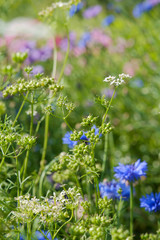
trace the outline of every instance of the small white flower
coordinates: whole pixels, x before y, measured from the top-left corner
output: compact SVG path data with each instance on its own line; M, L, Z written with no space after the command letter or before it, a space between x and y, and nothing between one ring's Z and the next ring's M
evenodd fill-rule
M126 79L131 78L131 76L127 74L122 73L121 75L120 73L118 78L117 78L114 76L110 76L105 78L104 80L105 82L109 82L111 86L112 85L113 85L117 87L118 86L124 84Z

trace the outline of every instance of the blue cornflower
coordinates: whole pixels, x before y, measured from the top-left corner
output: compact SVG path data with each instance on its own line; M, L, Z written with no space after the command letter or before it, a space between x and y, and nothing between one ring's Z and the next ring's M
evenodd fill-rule
M105 26L103 27L108 26L115 20L115 17L112 15L110 15L106 17L102 22L102 26Z
M78 43L78 47L83 48L85 48L90 41L91 39L91 33L89 32L85 32L82 36L79 42Z
M68 144L69 148L73 148L76 144L77 146L78 141L72 141L70 138L71 133L72 135L72 131L68 132L67 132L62 139L63 140L63 144ZM87 132L83 132L83 134L80 138L80 140L84 141L86 144L90 144L89 141L90 140L86 137L85 133ZM94 127L95 131L95 135L99 134L99 130L94 124L92 128L93 129ZM100 134L100 138L102 135L103 134Z
M125 184L126 183L116 182L115 180L111 180L113 181L107 182L99 183L99 188L101 197L104 198L105 196L109 199L120 199L120 193L119 195L118 191L121 187L122 192L121 195L123 200L127 200L129 198L130 194L130 187Z
M92 125L94 126L90 129L95 129L95 133L94 131L95 135L99 134L99 128L96 127L96 125ZM100 138L102 135L103 134L100 134Z
M76 144L77 146L78 141L72 141L70 138L71 133L72 135L72 131L68 132L67 132L62 139L63 140L63 144L67 144L69 148L73 148Z
M114 176L122 181L126 181L133 182L136 180L137 180L142 176L146 176L147 167L147 163L145 161L141 162L140 163L140 159L138 159L135 163L131 164L124 165L124 164L119 163L119 166L115 167L114 168L115 174Z
M85 133L87 132L84 132L80 139L81 140L85 141L88 145L89 144L89 140L86 136Z
M36 231L35 236L36 236L38 240L44 240L47 238L44 237L40 231ZM41 231L45 234L43 235L47 235L45 236L50 240L52 240L52 237L50 233L47 234L47 231L43 231L43 230Z
M51 234L46 231L43 231L42 229L43 234L39 231L37 231L35 232L35 236L37 240L46 240L46 239L43 235L44 234L47 238L48 240L52 240L52 238ZM24 240L24 239L20 234L20 240ZM59 240L56 238L54 238L54 240Z
M135 18L139 18L144 12L150 11L153 7L152 3L148 1L144 1L144 2L137 4L133 10L133 15Z
M83 3L81 2L76 5L73 4L70 9L69 12L69 16L72 17L72 16L83 8Z
M153 212L153 211L155 212L160 211L160 193L155 193L155 196L154 193L152 193L149 196L147 193L146 197L144 196L143 195L141 199L140 200L140 207L145 208L146 211Z

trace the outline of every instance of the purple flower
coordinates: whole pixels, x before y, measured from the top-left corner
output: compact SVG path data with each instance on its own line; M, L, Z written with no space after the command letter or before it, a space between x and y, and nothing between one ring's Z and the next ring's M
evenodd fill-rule
M74 45L75 47L76 34L74 32L70 32L69 34L70 44L70 49L73 49ZM60 45L61 50L66 51L67 51L68 44L68 40L69 39L65 38L61 40Z
M51 58L52 56L52 50L49 46L45 45L47 46L43 46L40 50L39 48L40 56L39 62L40 61L45 61Z
M96 5L94 6L93 6L85 10L83 14L83 17L88 19L92 18L96 16L102 11L102 7L100 5Z
M34 65L33 69L29 75L30 76L35 76L37 74L45 72L44 71L44 70L43 66L39 65L35 66Z
M141 162L140 163L140 159L135 162L136 163L130 164L125 165L120 163L119 162L119 166L115 167L114 168L115 174L114 176L118 179L122 180L123 181L135 182L135 180L137 180L142 176L146 176L147 167L147 163L145 161Z
M102 26L104 26L105 27L110 25L115 19L116 18L112 15L110 15L106 17L102 22Z
M109 182L107 182L99 183L100 194L103 199L105 196L109 199L120 199L120 195L119 192L118 194L120 187L122 191L121 195L123 200L127 200L129 198L130 194L130 187L125 184L120 182L115 182L117 181L113 180Z
M76 144L77 146L78 141L72 141L70 138L71 133L72 135L72 131L68 132L67 132L62 139L63 140L63 144L67 144L69 148L73 148Z
M145 208L146 211L153 212L153 211L155 212L160 211L160 193L152 193L149 196L147 193L146 197L144 196L143 195L141 199L140 200L140 207Z
M76 13L80 11L83 7L83 3L81 2L76 5L72 5L69 11L69 16L71 17Z
M112 89L103 89L102 92L102 94L106 96L108 98L112 98L112 97L114 90ZM116 93L115 92L114 99L116 97Z
M99 29L94 29L91 33L91 37L92 41L94 41L96 43L102 44L104 47L108 47L111 43L112 41L110 37L105 34Z

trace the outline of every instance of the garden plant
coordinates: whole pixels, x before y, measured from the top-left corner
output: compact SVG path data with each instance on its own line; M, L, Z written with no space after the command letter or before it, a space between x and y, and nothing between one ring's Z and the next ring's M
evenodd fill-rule
M160 169L159 136L160 121L159 112L159 92L160 88L159 59L160 52L158 27L160 27L159 13L160 11L159 0L131 1L116 0L112 1L83 1L77 0L59 1L12 1L0 1L0 59L1 63L0 70L0 240L6 239L17 240L63 240L88 240L160 240L160 180L159 173Z

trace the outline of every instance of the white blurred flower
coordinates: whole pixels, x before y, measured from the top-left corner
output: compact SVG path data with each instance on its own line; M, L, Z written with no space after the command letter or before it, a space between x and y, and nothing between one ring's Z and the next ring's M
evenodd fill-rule
M114 76L110 76L105 78L104 81L105 82L111 83L109 84L112 85L116 86L116 87L125 83L125 79L126 81L129 77L130 78L132 77L128 74L121 73L123 74L119 74L118 77L118 78Z

